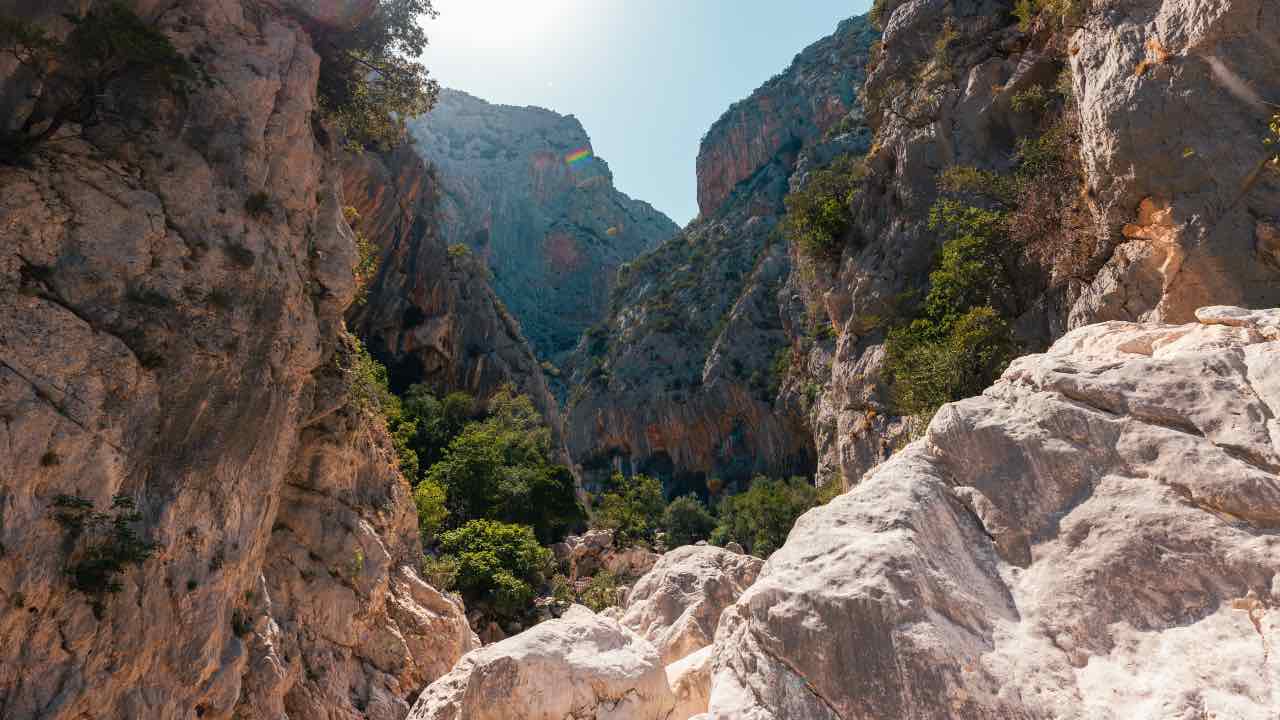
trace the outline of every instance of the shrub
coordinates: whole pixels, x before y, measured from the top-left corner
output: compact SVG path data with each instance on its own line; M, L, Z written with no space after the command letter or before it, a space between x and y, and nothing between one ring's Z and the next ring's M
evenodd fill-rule
M750 554L766 558L784 543L797 518L806 511L818 504L818 492L806 478L794 477L787 481L756 477L745 492L723 499L720 508L720 521L712 535L712 542L720 546L732 541L740 543Z
M853 225L852 205L865 175L865 169L859 158L845 155L839 158L826 168L813 171L804 185L786 196L785 203L787 211L782 223L783 231L788 239L807 255L828 257L837 254L843 246L844 237Z
M456 586L469 604L482 603L500 616L514 617L524 612L534 595L534 588L542 584L545 572L551 561L551 553L539 545L530 527L488 520L473 520L460 528L442 534L440 540L441 550L457 564Z
M433 587L442 592L452 591L455 587L459 571L459 561L450 556L434 557L429 555L424 557L422 564L422 575L424 580Z
M80 16L69 14L63 16L72 23L73 29L65 40L59 41L34 24L0 16L0 51L14 58L34 76L34 111L15 129L0 129L0 162L19 161L70 122L88 126L98 121L100 104L111 86L119 81L142 82L165 91L181 94L197 75L195 69L174 47L167 37L143 21L122 2L111 2Z
M378 272L380 264L380 248L366 237L356 226L360 218L358 211L354 206L348 206L343 209L346 222L351 226L356 240L357 262L353 270L353 274L356 286L356 290L353 304L360 306L366 302L369 288Z
M1046 110L1051 100L1048 92L1040 85L1034 85L1014 94L1011 100L1012 109L1016 112L1042 113Z
M708 539L716 526L716 520L695 495L691 494L674 499L664 510L662 526L666 534L666 546L670 549L693 544L699 541Z
M446 503L446 491L441 485L429 480L423 480L414 488L413 495L419 521L419 528L425 545L434 539L441 529L449 515Z
M373 16L353 30L336 31L307 22L321 62L318 86L319 104L326 117L343 135L349 149L375 148L385 150L402 143L406 136L405 119L424 114L433 106L439 86L428 78L426 68L414 59L423 55L428 41L419 19L436 16L430 0L379 0Z
M245 210L252 217L256 219L261 220L269 218L274 208L274 203L269 193L262 191L256 191L247 197L245 203Z
M68 532L71 540L79 546L79 551L73 554L74 559L66 568L73 588L90 596L95 615L101 617L104 607L104 595L121 591L122 587L117 578L129 565L142 564L154 553L156 545L142 539L133 526L143 519L132 499L123 495L116 495L111 502L112 513L94 512L92 503L78 496L58 495L53 500L53 516Z
M579 602L597 613L610 607L618 605L618 592L620 585L617 575L607 570L602 570L592 577L578 597Z
M598 503L592 521L594 528L613 530L615 542L619 547L643 543L651 543L657 530L662 526L665 503L660 480L643 475L636 475L629 479L615 473L611 481L611 489L603 494Z

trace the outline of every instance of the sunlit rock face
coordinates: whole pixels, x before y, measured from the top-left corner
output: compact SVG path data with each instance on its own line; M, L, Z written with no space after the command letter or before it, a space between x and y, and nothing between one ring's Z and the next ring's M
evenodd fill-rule
M853 18L799 54L790 67L730 109L706 134L697 162L701 216L671 240L622 267L607 326L588 334L575 352L566 421L568 443L588 482L617 470L661 476L669 492L704 491L710 477L732 484L748 482L755 472L779 476L812 473L816 458L804 403L779 394L792 335L805 333L792 294L781 292L793 266L785 242L780 242L777 227L792 177L843 153L865 153L871 141L858 98L875 33L865 18Z
M607 164L600 157L574 155L591 149L591 140L577 119L534 107L516 107L491 104L464 93L445 89L431 113L410 123L417 151L436 169L440 184L439 231L445 244L466 244L482 257L492 271L494 290L521 324L538 355L557 361L574 346L585 329L605 316L616 267L675 234L677 226L661 212L616 190Z
M343 216L344 198L332 148L314 123L319 60L301 17L268 4L222 0L128 3L209 75L180 99L122 79L101 89L109 111L78 133L72 127L24 165L0 167L0 581L0 717L49 719L402 718L414 696L475 644L459 604L423 583L416 569L422 557L414 507L385 430L351 392L350 343L341 321L354 289L355 239ZM124 524L156 548L149 558L123 566L115 593L74 588L68 570L90 555L93 541L54 518L58 496L77 498L109 516L117 496L131 501L140 517ZM306 4L332 32L347 32L369 3L316 1ZM62 34L70 27L57 15L95 4L53 2L24 15ZM24 108L3 105L0 126L21 125ZM0 65L0 87L18 86L9 66Z
M1275 716L1280 689L1274 654L1280 631L1273 608L1280 599L1277 529L1280 515L1280 312L1212 307L1186 325L1103 323L1071 331L1045 354L1022 357L983 395L942 407L924 437L875 470L850 492L803 516L754 584L721 618L714 647L709 717L719 720L805 718L1056 719L1222 717L1262 720Z

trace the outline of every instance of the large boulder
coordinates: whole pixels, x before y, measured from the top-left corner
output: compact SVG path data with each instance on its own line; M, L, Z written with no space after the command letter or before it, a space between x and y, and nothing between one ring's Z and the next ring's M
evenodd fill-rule
M969 720L1020 718L1275 718L1280 674L1269 653L1280 637L1272 606L1280 600L1280 422L1280 311L1200 310L1196 324L1154 327L1113 321L1070 332L1047 353L1020 358L985 395L943 407L926 434L846 494L802 517L757 581L723 617L716 639L709 715L715 719L958 718Z
M756 580L764 560L712 546L684 546L662 556L654 568L636 583L628 596L622 623L654 644L661 654L664 664L672 663L712 643L722 611L731 604Z
M573 606L561 619L545 622L525 632L466 655L451 672L428 687L409 714L410 720L560 720L571 718L599 720L669 720L675 704L659 654L653 646L612 620L596 615L583 606Z

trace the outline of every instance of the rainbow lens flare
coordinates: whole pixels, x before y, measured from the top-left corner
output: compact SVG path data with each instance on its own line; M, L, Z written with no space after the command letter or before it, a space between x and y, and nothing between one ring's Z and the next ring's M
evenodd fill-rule
M571 166L576 165L593 156L590 147L585 147L571 152L565 157L566 164Z

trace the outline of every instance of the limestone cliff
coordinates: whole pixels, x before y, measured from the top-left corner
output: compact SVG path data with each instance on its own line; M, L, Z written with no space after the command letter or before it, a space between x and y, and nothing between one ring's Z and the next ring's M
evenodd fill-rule
M416 149L435 169L438 180L439 237L446 245L459 244L471 247L492 269L494 290L519 321L539 356L558 362L575 346L583 331L604 317L616 267L675 234L679 228L661 212L616 190L607 164L597 156L569 162L570 154L591 146L590 139L578 120L536 107L516 107L491 104L462 92L445 89L431 113L411 123Z
M7 718L400 718L424 685L442 673L474 643L459 605L425 585L416 574L421 551L408 487L397 471L386 432L361 401L341 317L353 295L354 236L343 218L343 188L324 133L315 122L318 60L302 22L340 32L368 14L370 2L311 2L292 7L236 0L181 0L129 4L208 76L179 97L126 77L101 89L102 110L90 125L70 127L22 166L0 166L0 555L0 714ZM52 2L23 14L60 37L70 29L60 14L94 4ZM151 555L95 580L94 563L117 557L129 543L153 543ZM25 97L23 76L0 64L3 98ZM5 100L3 125L13 127L31 107ZM121 521L103 525L90 512Z
M700 217L678 236L620 269L607 323L587 333L572 362L574 388L566 411L569 448L589 479L617 468L659 475L674 492L700 487L711 476L738 483L758 472L782 475L812 471L815 456L804 407L777 401L781 361L789 360L792 311L783 309L792 299L778 293L792 270L785 244L776 241L776 229L791 175L809 156L827 160L842 152L866 152L870 141L857 100L875 31L861 18L842 22L836 33L800 53L790 67L733 108L706 135L698 159Z
M1038 15L1015 18L1014 3L995 0L965 3L889 0L878 4L885 32L862 94L876 139L863 164L868 178L853 206L855 221L837 261L806 262L807 272L792 274L788 286L813 315L841 331L835 349L818 348L794 366L783 392L798 397L809 382L824 388L809 416L820 458L819 477L853 483L899 445L906 428L893 414L881 377L885 323L904 294L924 289L942 237L929 228L929 210L940 197L948 168L965 168L986 180L1008 175L1019 162L1038 162L1051 153L1059 166L1037 176L1010 211L1010 252L1017 255L1013 324L1022 352L1039 350L1071 328L1106 319L1187 322L1196 306L1224 302L1256 307L1280 304L1280 275L1273 260L1280 195L1280 174L1264 169L1267 104L1280 96L1280 47L1273 41L1280 22L1280 6L1264 0L1146 0L1124 6L1083 1L1046 4Z
M484 399L506 384L529 396L558 435L560 429L559 406L549 389L543 369L526 340L519 322L509 313L490 285L491 276L483 260L463 246L447 246L441 226L441 185L438 172L407 146L392 153L348 155L343 162L344 197L358 215L352 226L378 248L379 268L365 299L348 310L348 323L365 341L371 353L388 367L392 388L400 393L410 384L423 382L439 393L462 391Z

